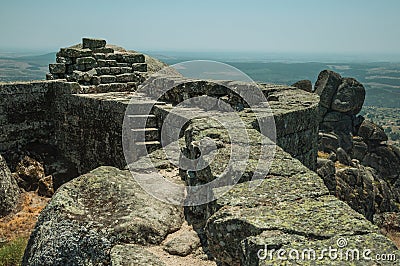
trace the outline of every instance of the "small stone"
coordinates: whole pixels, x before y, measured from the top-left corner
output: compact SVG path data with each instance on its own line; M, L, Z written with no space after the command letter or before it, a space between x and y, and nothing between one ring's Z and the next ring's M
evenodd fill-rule
M131 53L129 54L123 54L122 58L122 62L134 64L132 63L145 63L145 58L143 54L137 53Z
M117 54L111 53L109 53L105 55L105 59L108 60L117 60Z
M132 82L139 81L139 79L137 75L133 73L124 73L126 74L121 74L116 76L116 81L119 82Z
M53 179L51 175L43 178L39 179L38 184L38 194L39 196L50 197L54 194L53 181Z
M101 82L101 80L99 76L94 76L93 78L92 76L91 83L91 84L95 85L99 85Z
M53 64L49 64L49 70L51 74L62 74L66 72L66 68L65 64L61 63L55 63Z
M101 48L94 48L91 50L95 53L102 53L106 54L110 53L114 53L114 49L108 47L105 47Z
M102 48L106 46L106 40L102 39L87 38L83 38L82 41L83 47L84 49L87 48L91 49L96 48Z
M107 75L111 74L111 72L110 67L99 67L94 69L96 70L98 75Z
M49 73L47 73L46 76L46 80L54 80L55 78L53 74Z
M56 61L57 63L68 64L73 64L73 60L71 58L67 57L56 57Z
M115 66L120 67L128 67L131 65L128 63L117 63L117 65Z
M57 53L57 57L69 57L73 58L86 57L90 56L93 54L92 50L88 49L69 48L61 48L59 52Z
M93 56L96 60L102 59L100 60L105 60L106 57L104 53L94 53Z
M200 246L200 240L196 232L194 231L186 231L171 240L167 242L163 248L165 251L172 255L185 256L189 255L191 253Z
M133 71L143 72L147 72L147 64L145 63L136 63L132 64L132 67Z
M100 77L100 83L114 83L116 81L116 77L111 75L103 75L98 77Z
M97 63L96 62L95 58L91 57L81 57L83 58L78 58L76 61L77 64L89 64L93 65Z

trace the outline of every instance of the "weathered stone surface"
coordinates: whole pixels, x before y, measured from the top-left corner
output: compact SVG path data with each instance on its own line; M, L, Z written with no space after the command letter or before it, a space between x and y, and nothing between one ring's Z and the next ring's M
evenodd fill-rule
M250 208L235 206L226 206L218 211L208 220L206 228L210 249L218 259L229 265L239 265L243 260L240 248L242 241L251 236L256 236L266 231L277 230L284 232L288 232L295 237L298 236L304 236L314 239L335 239L341 235L356 236L361 236L367 234L377 233L377 228L375 227L359 214L355 214L348 205L331 196L323 196L315 199L307 198L299 198L293 201L281 201L277 204L272 204L268 202L264 202L256 207ZM383 245L387 249L396 250L393 244L388 240L377 234L372 238L376 240L381 239L380 245ZM374 244L369 243L366 247L373 247Z
M327 152L336 151L339 147L340 143L338 137L334 134L324 133L320 132L319 135L319 150L322 151Z
M329 109L331 108L332 100L336 93L338 88L341 83L342 79L340 75L339 74L329 70L323 70L319 75L315 85L315 93L317 93L320 97L320 102L321 106L322 106Z
M116 81L119 82L136 82L140 80L138 76L136 74L132 73L124 73L126 74L121 74L116 76Z
M114 49L110 47L104 47L100 48L92 48L91 50L95 53L103 53L105 54L110 53L114 53Z
M374 215L373 219L374 223L375 224L381 228L383 228L387 230L394 230L399 231L400 229L400 213L396 212L384 212L386 213L382 213Z
M59 188L46 208L42 211L28 244L23 261L23 265L89 265L108 265L111 261L110 252L113 246L124 243L141 244L158 244L164 239L166 235L179 229L183 218L182 210L174 206L160 202L142 190L132 177L129 171L122 171L112 167L100 167L87 174L75 179Z
M353 140L353 147L351 151L351 157L360 161L361 162L362 162L368 150L368 147L361 137L354 137Z
M299 81L291 85L292 86L297 88L308 92L312 92L313 89L312 84L310 80L303 80Z
M53 179L51 175L39 179L38 184L38 194L39 196L50 197L54 194L53 181Z
M66 72L66 68L65 64L61 63L56 63L54 64L49 64L49 70L51 74L62 74Z
M400 158L394 151L391 145L382 145L375 148L371 151L366 154L361 163L364 165L374 168L377 172L379 176L390 183L390 184L394 184L399 178L400 174Z
M58 51L57 56L64 57L69 57L73 58L86 57L90 56L93 54L92 50L88 49L70 48L61 48L59 52Z
M317 163L317 174L323 179L325 184L330 192L333 193L336 191L336 176L335 178L336 171L334 162L328 159L324 159L318 158Z
M352 117L349 115L338 112L328 112L323 119L323 121L320 125L320 129L325 132L341 132L348 133L352 132L353 128L353 124Z
M116 77L111 75L101 75L103 76L99 76L100 80L100 83L114 83L116 81Z
M166 266L156 255L146 250L141 246L135 245L126 244L122 245L115 245L111 250L111 265L116 266L138 265L159 266Z
M71 58L67 57L56 57L56 61L57 63L68 64L73 64L73 60Z
M128 54L123 54L122 56L122 60L119 62L129 63L133 64L134 63L145 63L145 58L143 54L137 53L132 53Z
M200 241L199 237L195 231L186 231L172 239L166 243L165 244L163 248L165 251L172 255L185 256L189 255L191 253L200 246Z
M145 63L133 63L132 66L133 71L143 72L147 72L147 64Z
M350 78L344 78L332 100L331 106L332 110L344 113L352 114L353 115L357 114L361 111L365 98L365 89L362 84L354 79Z
M0 154L0 218L6 215L13 210L17 203L19 194L19 189L16 182L9 169L5 161Z
M373 123L368 120L364 120L360 126L358 132L358 136L362 137L364 140L369 141L367 140L379 142L388 140L388 138L382 127L379 126Z
M81 64L96 65L97 60L96 62L95 58L91 57L83 57L81 58L77 58L76 62L77 64Z
M44 168L42 164L35 160L27 156L25 156L21 162L17 165L16 169L16 173L18 176L18 185L26 191L34 191L38 189L39 180L44 179L45 177Z
M351 165L351 159L343 148L339 147L336 151L337 159L341 164L349 166Z
M94 48L100 48L105 47L106 43L106 40L101 39L87 38L83 38L82 40L82 44L84 49L87 48L91 49Z
M375 233L371 233L363 235L355 235L324 239L314 239L302 236L294 236L277 230L273 232L268 230L267 234L254 237L250 237L244 240L242 246L242 251L244 258L244 263L240 265L248 266L257 265L263 266L274 265L348 265L377 265L373 258L380 254L393 254L396 258L399 254L397 249L385 236ZM259 260L257 254L261 249L262 252L258 254L262 256L265 249L265 243L269 244L267 251L269 254ZM385 261L384 265L396 265L397 261ZM338 241L347 245L343 248L338 245ZM284 250L286 254L278 253L278 249ZM329 247L332 252L329 256Z

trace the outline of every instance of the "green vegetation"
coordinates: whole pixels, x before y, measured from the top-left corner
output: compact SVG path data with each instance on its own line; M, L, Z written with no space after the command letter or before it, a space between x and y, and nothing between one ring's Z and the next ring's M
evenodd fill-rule
M28 238L20 237L19 237L5 244L1 247L0 248L0 266L12 266L21 265L22 258L27 244Z

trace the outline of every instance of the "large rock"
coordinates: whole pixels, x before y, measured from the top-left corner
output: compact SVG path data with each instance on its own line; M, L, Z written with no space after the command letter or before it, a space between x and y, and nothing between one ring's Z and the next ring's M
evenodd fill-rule
M352 78L342 78L338 73L328 70L323 70L319 75L315 85L315 91L320 97L320 105L330 110L331 110L352 115L354 115L360 112L362 108L365 98L365 89L361 83L356 80Z
M327 70L323 70L319 75L315 85L315 93L317 93L320 97L320 105L328 109L330 109L331 108L332 100L336 93L338 88L340 85L342 81L342 77L337 73L333 71Z
M368 167L358 166L358 168L351 167L338 169L336 173L336 191L332 191L338 198L348 203L353 209L362 214L369 220L372 221L374 214L392 211L397 211L399 210L395 203L399 198L398 191L392 189L386 181L379 177L373 169Z
M391 184L393 184L399 179L400 175L400 157L396 153L394 148L390 145L382 145L377 147L374 147L372 151L368 152L363 159L362 164L373 168L377 171L378 175Z
M59 188L48 205L42 212L29 241L23 259L23 265L109 265L111 260L110 252L114 245L127 243L136 244L158 244L162 242L166 235L179 229L182 222L182 212L180 208L160 202L145 192L135 181L129 171L122 171L112 167L100 167L87 174L73 180Z
M365 89L361 83L356 80L352 78L344 78L332 100L331 108L332 110L353 115L357 114L361 111L365 98Z
M13 210L17 203L19 194L19 188L6 163L2 156L0 154L0 218L6 215Z
M308 92L312 92L312 84L310 80L301 80L291 85L292 86Z
M358 132L358 136L362 137L364 140L369 141L373 141L377 142L386 141L388 140L388 138L382 127L379 126L367 120L364 120L360 126Z

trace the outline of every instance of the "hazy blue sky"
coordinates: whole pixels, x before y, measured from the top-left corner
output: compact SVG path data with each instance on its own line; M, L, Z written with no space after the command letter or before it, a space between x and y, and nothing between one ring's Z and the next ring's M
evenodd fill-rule
M400 53L400 0L321 0L317 1L311 0L252 0L248 1L224 0L197 0L193 1L157 0L124 1L100 0L93 1L75 0L58 1L54 0L0 0L0 49L17 49L24 48L56 50L61 47L77 43L85 36L104 38L110 43L118 44L127 48L140 50L207 51L291 52L368 53Z

